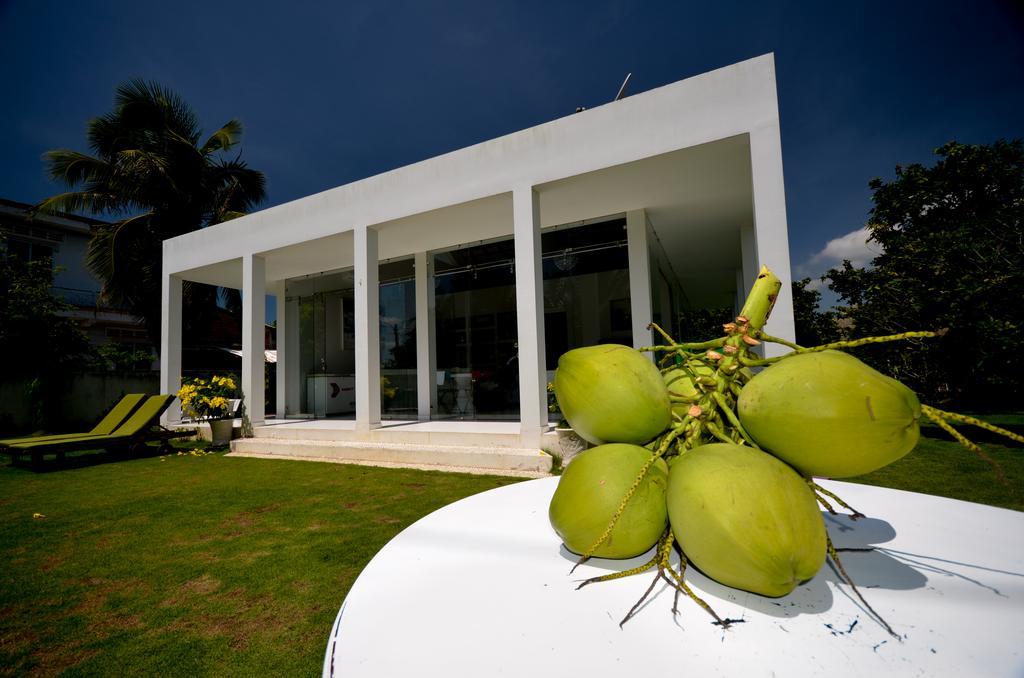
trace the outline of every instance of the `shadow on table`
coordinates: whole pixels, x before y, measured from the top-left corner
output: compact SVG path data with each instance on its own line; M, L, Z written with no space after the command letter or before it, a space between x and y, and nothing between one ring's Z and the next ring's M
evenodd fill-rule
M865 596L870 596L870 589L911 590L927 585L927 576L902 558L894 557L878 546L896 537L896 531L888 522L874 518L863 518L853 521L846 516L823 513L826 526L837 549L857 549L852 551L840 551L840 557L847 572ZM715 582L691 562L687 569L686 579L698 596L729 601L773 617L791 618L803 614L815 614L829 610L833 605L834 590L849 596L853 593L829 563L818 575L782 598L770 598L732 588ZM642 565L652 557L653 550L639 557L623 560L591 559L587 565L611 572L622 571ZM574 564L579 557L561 545L560 556ZM644 607L659 597L666 587L659 586ZM653 578L654 570L636 576ZM673 554L672 564L678 568L678 556Z
M984 579L987 572L1024 577L1024 573L993 570L982 565L952 561L941 558L941 551L934 554L917 554L886 548L885 544L896 538L896 529L888 521L868 517L852 520L846 515L834 515L822 512L825 525L847 573L870 605L872 590L879 589L906 591L927 587L929 576L945 576L958 578L1001 597L1007 597ZM713 599L728 601L773 617L791 618L803 614L814 614L830 610L835 595L845 596L865 612L863 604L839 574L829 559L818 575L782 598L769 598L722 585L705 575L691 562L687 568L686 579L697 595L707 598L713 607ZM641 556L625 560L591 559L587 565L611 573L641 566L653 556L654 549ZM647 607L665 593L672 595L665 585L658 584L643 607ZM569 551L562 544L559 555L574 565L579 556ZM654 578L654 569L636 576L643 578ZM673 553L673 565L678 568L678 557ZM972 575L962 573L963 568L971 568ZM580 583L586 577L578 576Z

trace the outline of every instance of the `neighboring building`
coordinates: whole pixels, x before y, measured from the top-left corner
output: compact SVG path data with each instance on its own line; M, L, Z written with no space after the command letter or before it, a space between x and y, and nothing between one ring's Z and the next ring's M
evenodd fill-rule
M548 426L546 384L559 354L569 348L603 342L649 345L648 323L655 319L670 328L680 308L732 306L744 297L761 263L769 265L785 283L768 328L774 336L793 338L789 256L774 61L769 54L163 242L162 391L175 392L182 372L181 289L186 279L243 290L242 388L248 402L263 402L264 295L277 296L276 417L308 419L345 415L352 423L316 428L319 440L336 433L338 439L401 441L402 425L380 428L382 419L451 420L448 431L488 432L478 420L499 421L493 431L512 431L520 447L537 449ZM249 410L258 437L262 429L302 430L301 425L265 426L262 407ZM425 428L408 427L407 441L425 440Z
M53 294L64 299L75 307L67 314L76 321L94 347L114 342L124 345L126 349L153 351L153 347L139 319L125 310L100 303L101 282L88 270L85 260L92 227L106 223L95 219L71 214L38 214L30 219L29 212L33 205L0 198L0 236L5 244L4 248L7 256L15 256L24 261L51 260L55 269Z

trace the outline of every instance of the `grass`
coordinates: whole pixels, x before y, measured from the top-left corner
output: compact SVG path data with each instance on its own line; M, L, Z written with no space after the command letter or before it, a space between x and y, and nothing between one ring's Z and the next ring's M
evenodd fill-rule
M133 460L40 474L9 466L0 468L0 559L6 565L0 573L0 675L312 675L319 672L329 630L344 596L365 564L396 533L422 516L459 498L513 482L517 479L364 467L225 457L219 453Z
M982 447L986 454L999 463L1005 473L1006 483L1001 483L990 465L949 439L923 436L914 451L891 465L869 474L847 480L856 482L936 495L1024 511L1024 448L985 443ZM927 432L931 436L945 435L937 430ZM972 437L973 432L966 428L962 431Z
M364 565L391 537L423 515L460 498L513 482L517 479L339 465L226 457L201 450L188 454L89 465L93 458L70 459L66 471L42 473L0 466L0 581L0 675L313 675L319 673L328 633L342 600ZM1001 486L989 466L952 442L924 437L914 452L883 470L852 480L1024 510L1024 449L985 444L986 451L1003 464L1009 483Z

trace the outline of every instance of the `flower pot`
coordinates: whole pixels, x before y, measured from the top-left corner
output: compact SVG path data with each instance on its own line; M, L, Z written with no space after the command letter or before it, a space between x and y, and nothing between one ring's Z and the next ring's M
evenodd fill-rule
M218 446L228 445L232 439L233 429L233 419L216 419L209 422L211 433L211 445Z
M564 428L556 427L555 431L558 437L561 454L563 468L569 464L572 459L587 448L587 442L581 437L571 428Z

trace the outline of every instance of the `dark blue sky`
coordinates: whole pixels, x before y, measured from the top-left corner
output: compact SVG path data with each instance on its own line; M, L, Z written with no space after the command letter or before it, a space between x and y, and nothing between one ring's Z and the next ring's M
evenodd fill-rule
M76 2L0 0L0 64L6 95L0 111L0 196L32 203L59 189L45 178L39 155L54 147L84 148L85 121L111 109L114 86L131 77L154 79L178 91L196 108L208 133L233 116L244 122L243 158L268 175L269 206L569 114L578 106L594 106L612 99L626 72L633 72L630 92L638 92L767 52L776 53L792 260L795 275L820 274L837 256L862 250L856 235L825 245L863 226L870 206L869 178L892 176L896 163L929 162L933 149L948 140L979 143L1024 135L1024 13L1019 2L849 2L845 3L623 2L236 2Z

